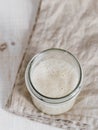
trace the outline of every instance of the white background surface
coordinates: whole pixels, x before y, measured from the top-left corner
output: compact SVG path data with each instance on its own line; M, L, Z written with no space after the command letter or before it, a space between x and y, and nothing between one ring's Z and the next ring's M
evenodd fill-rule
M22 57L24 46L22 43L22 40L24 36L24 33L22 33L28 31L30 19L31 17L33 21L34 20L31 16L33 10L33 14L35 12L34 10L36 7L36 0L0 0L0 45L7 41L7 43L8 48L5 50L0 52L0 130L42 130L58 130L60 129L56 128L42 124L35 122L29 120L22 117L19 117L13 114L6 112L2 107L3 103L4 105L8 97L11 92L15 79L15 78L21 59L19 56L21 53L21 57ZM13 41L17 43L15 47L11 47L10 43ZM12 72L13 68L15 70ZM10 77L9 79L9 75L10 73ZM13 64L12 66L10 65Z

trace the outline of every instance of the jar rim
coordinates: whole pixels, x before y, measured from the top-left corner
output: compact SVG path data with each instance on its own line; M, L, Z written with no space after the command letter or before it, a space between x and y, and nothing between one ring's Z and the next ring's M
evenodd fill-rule
M55 104L62 103L71 99L76 95L79 93L81 86L80 86L82 79L82 75L83 77L82 73L82 69L79 62L75 56L73 54L66 50L58 48L49 48L51 49L47 49L39 53L32 58L29 63L26 69L25 77L26 85L31 95L36 97L41 100L48 103ZM43 53L48 51L52 51L50 50L56 51L54 50L66 52L68 54L73 57L73 58L76 62L79 68L79 74L80 72L79 77L80 75L79 80L76 86L71 92L64 96L55 98L46 96L39 92L38 91L34 86L31 80L30 75L30 70L32 65L34 61L37 57L38 56Z

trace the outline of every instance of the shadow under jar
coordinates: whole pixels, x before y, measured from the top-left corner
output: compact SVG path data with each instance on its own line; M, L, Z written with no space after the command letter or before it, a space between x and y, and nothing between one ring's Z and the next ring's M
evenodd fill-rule
M52 48L43 51L34 56L30 61L27 66L25 74L25 79L27 88L30 93L32 97L33 102L38 109L45 113L52 115L58 115L67 111L70 110L75 102L76 98L79 93L81 89L82 73L81 67L77 59L69 52L62 49Z

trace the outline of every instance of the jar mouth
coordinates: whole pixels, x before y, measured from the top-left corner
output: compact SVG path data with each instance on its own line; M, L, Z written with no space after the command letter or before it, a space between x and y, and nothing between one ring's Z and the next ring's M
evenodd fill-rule
M55 104L62 103L71 99L80 92L81 87L82 77L83 76L82 73L82 69L79 62L75 56L68 51L63 49L55 48L52 48L45 50L39 53L32 58L29 63L26 69L25 76L26 85L31 95L36 97L41 100L48 103ZM56 50L60 51L65 52L71 56L76 62L79 68L79 74L80 72L79 76L80 76L76 86L75 87L72 91L64 96L55 98L46 96L39 92L34 86L32 82L30 77L30 73L31 67L34 62L34 61L37 57L38 56L43 53L48 51L52 51L51 50L55 51Z

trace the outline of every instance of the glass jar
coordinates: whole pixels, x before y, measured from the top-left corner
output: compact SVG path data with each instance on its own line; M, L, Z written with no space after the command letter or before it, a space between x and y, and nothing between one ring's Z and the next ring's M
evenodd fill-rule
M78 61L71 53L67 51L62 49L52 48L50 49L45 50L40 53L39 53L32 58L28 64L26 70L25 75L25 79L27 88L31 95L33 102L38 109L45 113L52 115L58 115L67 111L70 110L75 102L76 98L78 95L81 89L82 74L82 70L80 65ZM39 92L39 90L35 88L35 87L32 81L30 76L31 68L31 66L33 70L35 69L37 65L41 63L42 61L47 60L50 58L52 58L60 60L64 60L70 64L74 68L78 75L78 80L76 85L73 90L66 94L61 97L50 97Z

